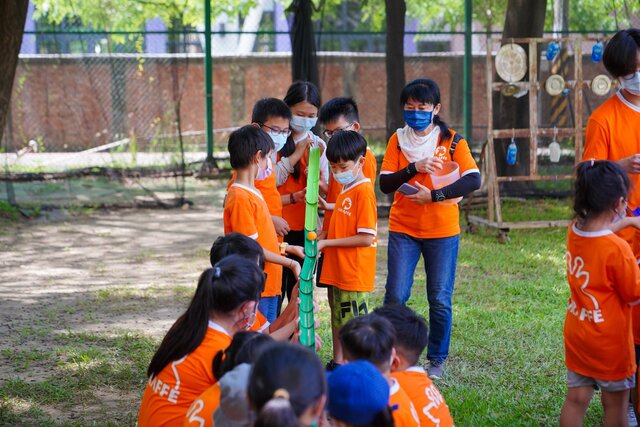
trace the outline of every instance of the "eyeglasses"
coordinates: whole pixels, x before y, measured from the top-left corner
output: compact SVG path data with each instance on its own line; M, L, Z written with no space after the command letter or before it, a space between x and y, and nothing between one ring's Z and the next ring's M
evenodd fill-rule
M344 127L332 130L329 130L327 129L323 131L323 135L328 138L331 138L336 132L347 130L355 124L353 122Z
M287 136L291 135L291 131L289 128L285 129L281 129L272 127L267 125L263 123L259 123L259 125L268 129L272 131L277 134Z

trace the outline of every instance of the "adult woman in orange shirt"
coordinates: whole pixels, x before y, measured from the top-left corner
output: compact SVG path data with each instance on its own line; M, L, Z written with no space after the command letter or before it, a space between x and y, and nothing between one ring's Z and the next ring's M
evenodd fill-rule
M380 173L380 188L385 193L391 193L397 190L405 183L412 185L417 192L411 196L396 192L390 212L388 251L388 273L384 303L406 303L410 296L416 266L421 254L425 261L427 297L429 304L429 321L431 332L429 338L427 356L430 362L429 373L432 378L443 376L443 364L448 355L452 322L452 300L460 234L458 205L443 202L463 196L480 187L480 174L466 141L449 128L438 115L441 108L439 87L431 79L417 79L406 85L401 94L401 100L406 126L396 131L389 140ZM430 174L442 168L443 161L453 161L458 164L461 178L454 183L439 189L434 189Z
M174 324L166 335L152 359L147 372L149 378L144 393L139 413L138 425L142 427L149 426L155 427L181 425L184 417L192 402L206 389L216 382L211 369L214 357L218 352L227 348L236 332L247 329L254 321L258 304L265 280L264 273L257 263L239 255L231 255L218 262L213 268L205 270L200 277L196 292L187 310Z
M631 181L631 190L628 197L628 212L635 216L640 215L640 52L640 29L619 30L608 43L604 51L603 62L607 71L620 82L620 90L601 105L592 113L587 124L583 160L608 160L618 162L627 173ZM640 232L634 228L621 229L616 233L630 244L636 258L640 259ZM633 316L634 343L636 347L636 363L640 358L640 307L634 307ZM637 390L633 391L632 396L637 405Z

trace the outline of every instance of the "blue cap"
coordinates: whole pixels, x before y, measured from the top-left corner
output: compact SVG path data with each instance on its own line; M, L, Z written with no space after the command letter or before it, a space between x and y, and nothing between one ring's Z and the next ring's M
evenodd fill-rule
M342 365L329 374L328 381L328 410L331 417L350 424L366 424L371 422L378 413L389 405L389 386L387 381L373 364L367 361L357 361Z

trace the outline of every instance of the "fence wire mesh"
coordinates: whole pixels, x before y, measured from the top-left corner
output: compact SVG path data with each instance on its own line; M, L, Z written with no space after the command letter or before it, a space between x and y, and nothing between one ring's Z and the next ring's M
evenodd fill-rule
M0 199L23 206L48 204L105 206L184 203L188 186L183 178L194 173L206 156L205 129L204 35L201 31L157 32L140 33L116 32L26 32L24 37L33 50L20 56L12 97L10 115L2 143L2 175L6 185L0 186ZM216 156L224 159L227 135L233 129L249 122L253 103L260 98L271 96L282 98L291 82L289 33L273 32L219 32L212 35L213 51L214 149ZM385 34L368 32L326 32L316 34L323 101L338 96L353 96L359 104L363 128L377 155L383 155L385 145L386 99ZM405 36L405 58L406 80L428 75L440 85L444 119L455 129L462 131L464 34L407 32ZM472 38L473 64L473 132L468 137L477 153L486 137L486 42L490 34L474 33ZM606 98L589 95L585 97L587 114ZM585 68L585 77L604 72L601 63ZM541 97L540 111L549 100ZM591 45L585 44L585 52L590 53Z

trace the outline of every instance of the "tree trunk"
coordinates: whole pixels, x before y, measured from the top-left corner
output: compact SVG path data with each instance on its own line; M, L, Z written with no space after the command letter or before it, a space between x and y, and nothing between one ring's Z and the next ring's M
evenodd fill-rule
M5 0L0 2L0 45L2 49L0 56L0 140L1 142L5 128L8 112L10 108L10 104L14 79L23 36L28 7L28 0Z
M405 84L404 49L405 21L406 5L405 0L385 0L385 7L387 28L386 35L386 76L387 86L386 109L386 115L387 141L397 129L403 126L404 122L402 111L399 105L401 92Z
M293 23L291 27L290 33L292 48L292 81L300 80L309 81L319 87L319 76L318 65L312 18L312 7L311 0L294 0L288 10L293 13Z
M509 43L509 38L541 37L543 33L547 0L509 0L508 3L503 34L503 43ZM502 96L498 91L494 96L494 129L529 128L529 101L528 94L519 98ZM508 165L506 161L507 147L511 140L495 140L496 167L498 175L509 176L527 175L529 171L530 156L528 139L517 139L518 151L518 162L512 166ZM507 191L511 190L522 191L529 188L529 182L504 184L503 186ZM520 44L528 54L540 55L540 51L530 53L527 44ZM524 78L525 82L529 77L528 72Z

